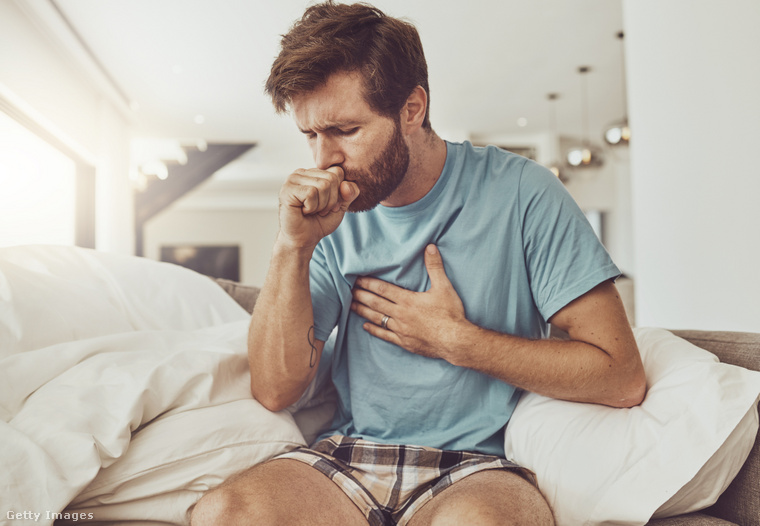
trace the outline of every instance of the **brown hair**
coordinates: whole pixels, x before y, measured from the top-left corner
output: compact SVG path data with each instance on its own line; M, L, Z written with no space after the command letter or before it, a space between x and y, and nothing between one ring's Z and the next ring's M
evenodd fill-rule
M331 74L341 71L359 71L363 75L368 105L380 114L396 119L409 96L418 85L428 94L428 106L422 127L429 128L429 94L427 66L419 36L415 27L407 22L387 16L380 10L368 4L336 4L329 0L323 3L311 6L282 39L280 53L274 62L265 88L278 113L285 112L294 95L311 91L325 83Z

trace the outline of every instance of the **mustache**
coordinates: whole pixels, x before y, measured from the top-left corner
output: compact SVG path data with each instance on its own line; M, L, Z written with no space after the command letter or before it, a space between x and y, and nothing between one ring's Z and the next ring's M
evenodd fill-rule
M348 169L342 166L341 166L344 176L344 180L358 184L360 184L362 180L366 180L371 175L369 171L365 169Z

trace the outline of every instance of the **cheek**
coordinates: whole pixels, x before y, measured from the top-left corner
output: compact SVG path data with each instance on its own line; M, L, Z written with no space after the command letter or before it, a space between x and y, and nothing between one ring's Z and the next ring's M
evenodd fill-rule
M371 138L365 138L365 140L358 140L348 148L346 150L346 157L352 159L356 163L363 166L368 166L379 157L387 143L382 137L375 137Z
M317 151L317 144L318 144L316 139L308 138L307 139L307 144L313 158L316 159Z

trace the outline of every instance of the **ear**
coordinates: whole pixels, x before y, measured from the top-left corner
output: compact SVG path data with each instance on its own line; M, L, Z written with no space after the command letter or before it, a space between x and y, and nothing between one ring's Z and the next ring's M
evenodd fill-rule
M423 88L418 84L408 98L401 112L401 123L403 133L407 135L412 133L420 129L425 117L427 109L427 94Z

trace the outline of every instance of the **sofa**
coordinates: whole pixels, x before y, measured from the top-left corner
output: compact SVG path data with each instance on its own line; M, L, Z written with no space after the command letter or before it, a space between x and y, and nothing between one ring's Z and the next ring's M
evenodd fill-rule
M655 519L648 523L654 526L715 526L736 524L743 526L760 526L760 439L757 439L747 460L734 480L714 505L701 511L664 519ZM721 362L735 365L756 371L760 370L760 334L719 331L691 330L673 330L674 334L692 343L717 355ZM259 294L259 288L227 280L217 279L219 285L250 313L252 311Z

